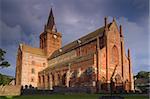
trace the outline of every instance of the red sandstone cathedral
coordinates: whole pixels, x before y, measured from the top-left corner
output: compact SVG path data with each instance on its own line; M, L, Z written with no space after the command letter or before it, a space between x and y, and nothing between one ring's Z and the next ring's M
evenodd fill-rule
M109 92L111 87L114 92L121 91L119 90L124 90L128 92L134 90L132 68L130 53L129 48L127 54L126 53L124 43L124 38L121 24L118 28L115 18L109 23L105 17L104 22L104 26L103 26L96 30L62 47L62 34L57 31L56 25L54 19L53 13L51 9L48 19L47 24L46 24L43 32L39 35L40 43L40 48L35 48L25 44L19 44L18 51L16 63L16 85L22 85L23 87L26 85L31 85L38 88L38 89L51 90L56 86L65 87L88 87L96 92Z

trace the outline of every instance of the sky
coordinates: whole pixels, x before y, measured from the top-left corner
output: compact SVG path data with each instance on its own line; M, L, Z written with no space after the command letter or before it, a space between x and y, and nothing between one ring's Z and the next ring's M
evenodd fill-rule
M39 47L39 36L41 32L42 32L47 21L51 6L53 9L53 11L57 28L58 31L62 33L63 46L64 45L85 35L91 32L104 25L104 17L108 15L108 21L111 22L113 17L115 17L119 27L120 23L123 27L124 39L125 39L126 53L129 47L131 51L132 65L132 69L134 74L142 70L149 71L150 66L150 62L149 58L150 54L149 49L150 44L149 43L149 27L150 29L149 22L149 0L0 0L0 48L4 49L7 53L5 58L9 61L11 65L9 68L1 69L0 72L1 73L13 76L15 76L16 57L17 53L18 45L22 43L28 44L35 47Z

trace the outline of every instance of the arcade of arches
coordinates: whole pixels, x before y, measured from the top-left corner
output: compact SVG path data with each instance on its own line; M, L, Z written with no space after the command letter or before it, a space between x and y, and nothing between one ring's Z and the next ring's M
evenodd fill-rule
M60 70L61 71L47 73L43 74L40 74L38 77L39 80L38 85L40 89L51 89L52 91L54 85L55 86L68 87L81 86L85 86L86 84L88 85L93 84L90 82L94 81L94 75L95 77L94 72L92 67L88 67L85 71L82 71L78 69L79 70L72 70L74 71L67 69L69 70L64 71ZM80 80L80 84L79 82Z

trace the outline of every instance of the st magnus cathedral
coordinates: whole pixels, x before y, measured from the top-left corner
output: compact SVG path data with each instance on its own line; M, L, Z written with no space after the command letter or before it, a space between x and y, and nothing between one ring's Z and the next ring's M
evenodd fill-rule
M106 92L110 91L110 85L113 91L124 90L128 92L134 90L134 86L132 70L132 66L130 54L130 49L128 49L127 54L125 50L123 30L121 25L118 27L114 18L111 23L107 21L107 17L104 18L104 25L96 30L62 47L62 34L59 32L57 30L52 9L51 8L47 23L44 28L44 31L40 34L39 39L40 39L39 48L35 48L31 46L24 44L20 44L18 48L16 63L16 85L20 85L24 87L27 85L31 85L36 88L44 90L53 90L54 86L67 87L73 87L71 88L78 87L88 87L96 92Z

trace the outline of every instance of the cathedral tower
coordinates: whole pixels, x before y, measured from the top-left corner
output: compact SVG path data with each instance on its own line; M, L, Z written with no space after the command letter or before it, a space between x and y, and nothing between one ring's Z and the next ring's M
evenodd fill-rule
M62 36L61 33L57 32L57 30L56 25L54 19L52 8L51 8L47 23L44 28L44 33L43 31L40 35L40 48L44 50L47 56L49 57L53 52L61 47L62 40Z

